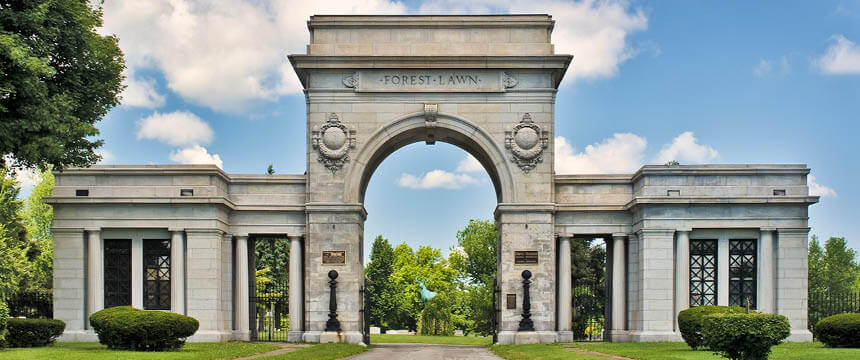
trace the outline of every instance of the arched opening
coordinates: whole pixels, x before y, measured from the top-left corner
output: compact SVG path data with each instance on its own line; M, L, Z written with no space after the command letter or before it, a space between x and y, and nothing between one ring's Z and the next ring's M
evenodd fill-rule
M499 244L493 214L496 204L506 199L505 189L511 189L505 159L491 147L489 152L481 141L484 134L477 128L459 118L447 117L433 128L426 127L423 115L411 115L392 122L395 131L379 131L366 145L367 152L356 155L363 168L362 174L347 174L348 179L358 179L358 185L354 189L355 199L364 206L368 214L364 230L365 275L374 279L366 285L373 304L369 312L369 325L389 333L416 331L424 335L478 334L490 341L493 287ZM468 257L458 232L472 233L474 229L485 229L492 226L491 244L492 250L474 258L488 259L487 276L474 275L482 273L463 264ZM477 316L467 314L472 307L486 314L480 316L481 324L474 324ZM387 246L389 256L379 256L377 246ZM423 145L431 135L436 144L430 146ZM395 304L385 303L387 299L395 299ZM375 280L381 276L389 281Z

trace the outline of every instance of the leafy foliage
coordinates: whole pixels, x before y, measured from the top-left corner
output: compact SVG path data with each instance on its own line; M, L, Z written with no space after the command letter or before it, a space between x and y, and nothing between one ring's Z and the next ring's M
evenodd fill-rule
M98 335L99 342L111 349L124 349L140 351L157 351L178 349L184 345L186 338L194 334L199 327L199 323L196 319L183 315L161 311L136 309L129 306L118 306L98 311L90 316L90 323Z
M467 256L465 259L465 271L471 281L484 284L491 284L496 275L497 269L498 238L497 227L494 221L471 219L464 229L457 232L458 246L462 247Z
M704 318L710 315L721 313L746 313L745 309L738 306L722 306L706 305L694 307L681 311L678 315L678 326L684 340L691 348L696 349L703 345L703 337L702 333Z
M77 0L54 0L50 1L17 1L0 6L0 118L0 154L9 154L12 164L6 164L6 158L0 158L0 165L9 165L16 168L46 168L50 165L59 170L68 165L85 166L95 163L100 157L94 152L104 141L89 139L99 133L95 125L110 109L119 104L125 66L116 36L101 36L95 29L102 25L102 10L98 7L91 7L89 2Z
M15 348L26 347L36 347L45 346L54 343L57 338L63 333L66 325L63 321L51 319L10 319L8 325L8 345Z
M8 309L6 303L0 300L0 349L4 348L6 344L6 339L8 330L7 329L8 322L9 318L8 317Z
M771 347L779 344L790 335L790 326L787 318L783 315L755 313L743 314L735 314L717 313L705 317L702 332L704 345L708 347L718 355L735 360L766 360L771 351Z
M818 340L830 347L860 347L860 313L846 313L827 317L818 321L814 328L815 336Z
M451 308L452 304L447 294L440 294L427 301L426 305L421 313L419 331L419 335L452 336L454 332L454 325L452 317Z
M43 171L38 176L38 182L24 202L20 212L22 222L26 231L28 269L21 281L22 289L31 293L48 291L53 288L53 238L51 230L53 219L53 208L44 202L43 198L52 195L55 184L55 180L51 171Z
M857 261L857 252L847 246L846 238L832 237L825 241L823 249L820 245L817 236L813 236L810 242L808 262L809 268L809 292L824 292L832 294L841 294L850 292L860 277L860 266Z
M368 289L371 299L371 323L384 328L389 324L396 304L394 287L390 279L393 272L394 258L394 250L388 240L379 235L377 236L372 245L369 263L365 269L365 274L369 280Z

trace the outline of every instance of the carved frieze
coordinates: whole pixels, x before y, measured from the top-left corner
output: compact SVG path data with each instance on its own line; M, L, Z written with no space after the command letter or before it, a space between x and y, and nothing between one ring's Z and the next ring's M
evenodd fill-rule
M319 154L318 161L334 173L338 170L342 168L345 163L349 161L349 150L356 147L355 130L351 130L339 120L337 114L331 113L326 123L321 126L315 126L312 132L312 144L313 148L318 150Z
M512 156L511 160L519 166L523 171L527 173L536 167L537 164L543 162L542 155L544 150L548 145L549 141L547 135L543 133L539 125L535 123L529 113L525 113L521 121L517 124L513 126L511 130L505 132L505 147L511 150Z
M505 88L511 88L516 87L518 83L518 79L506 71L506 72L503 73L503 78L502 82Z

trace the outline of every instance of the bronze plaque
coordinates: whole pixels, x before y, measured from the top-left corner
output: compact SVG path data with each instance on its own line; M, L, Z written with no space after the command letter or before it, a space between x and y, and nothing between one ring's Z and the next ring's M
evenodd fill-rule
M509 309L516 309L516 303L517 299L516 298L516 294L507 294L506 297L506 308Z
M323 264L345 264L345 251L323 251L322 260Z
M515 264L538 264L538 251L515 251Z

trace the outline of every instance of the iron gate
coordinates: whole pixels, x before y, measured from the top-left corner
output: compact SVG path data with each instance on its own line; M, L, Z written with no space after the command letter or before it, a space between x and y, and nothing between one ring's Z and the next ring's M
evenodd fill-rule
M500 308L501 300L501 290L498 284L498 280L493 278L492 307L491 321L492 331L492 343L494 344L498 343L498 335L499 317L501 312Z
M579 341L603 341L604 328L605 322L605 295L606 291L603 281L594 283L573 281L573 321L572 328L574 340Z
M288 284L285 280L284 282L273 282L260 286L250 298L250 307L254 314L254 322L252 325L251 337L253 341L286 342L288 338L289 323Z

